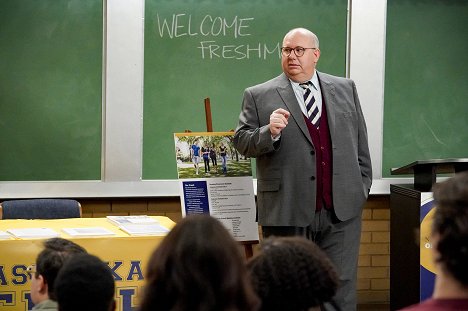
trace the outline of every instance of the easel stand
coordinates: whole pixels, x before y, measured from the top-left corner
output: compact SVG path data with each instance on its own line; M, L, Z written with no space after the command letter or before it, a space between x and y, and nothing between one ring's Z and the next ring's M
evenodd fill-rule
M211 109L210 98L205 98L204 100L205 112L206 124L207 132L213 132ZM240 244L244 246L244 250L245 256L247 259L253 256L253 244L257 244L260 242L258 241L241 241ZM192 132L189 130L185 130L185 132Z

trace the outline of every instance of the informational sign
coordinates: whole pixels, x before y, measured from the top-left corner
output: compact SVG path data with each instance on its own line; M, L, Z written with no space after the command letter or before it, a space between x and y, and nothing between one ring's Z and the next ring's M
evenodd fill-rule
M421 194L420 224L420 302L431 297L433 292L435 279L435 269L432 252L431 229L435 210L432 192L425 192Z
M199 214L209 214L221 221L237 241L255 241L259 240L258 225L256 221L256 210L253 186L252 172L250 159L244 157L237 152L232 143L234 132L200 132L196 133L178 133L174 134L178 175L181 195L182 215Z

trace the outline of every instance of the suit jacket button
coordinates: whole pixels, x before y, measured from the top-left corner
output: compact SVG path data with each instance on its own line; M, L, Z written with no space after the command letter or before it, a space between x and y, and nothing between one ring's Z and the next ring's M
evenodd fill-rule
M315 153L314 149L313 151L312 149L310 152L311 155L314 155Z
M312 177L309 179L314 180L316 179L315 176L310 176Z

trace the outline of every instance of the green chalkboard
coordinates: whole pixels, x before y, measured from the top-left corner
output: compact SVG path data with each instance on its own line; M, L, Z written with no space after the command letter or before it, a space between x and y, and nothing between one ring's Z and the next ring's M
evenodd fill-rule
M388 0L387 25L384 116L383 139L383 158L382 173L383 177L390 177L390 169L403 166L418 160L468 157L468 0L419 0L415 1L403 0Z
M1 0L0 6L0 181L95 180L101 178L101 143L103 12L102 0Z
M143 179L176 179L177 175L173 134L188 129L192 131L206 131L204 99L210 97L214 131L228 131L236 127L244 89L277 76L281 71L279 47L286 32L293 28L304 27L314 31L320 39L321 57L317 69L344 77L346 66L347 13L348 0L259 0L177 0L173 1L145 0L144 86L143 141Z

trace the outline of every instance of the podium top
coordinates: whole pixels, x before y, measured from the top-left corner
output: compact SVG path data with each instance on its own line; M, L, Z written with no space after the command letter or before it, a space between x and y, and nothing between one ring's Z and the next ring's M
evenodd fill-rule
M415 173L415 169L427 167L425 168L435 168L435 174L453 173L457 171L456 168L460 165L468 165L468 158L452 158L450 159L436 159L424 160L416 161L404 166L397 168L391 168L391 175L413 174Z
M450 159L435 159L419 161L416 161L405 166L398 168L391 169L391 175L406 174L414 174L414 186L416 190L423 191L431 191L432 185L436 183L436 175L440 173L442 174L447 173L455 173L463 171L468 171L468 158L454 158Z

